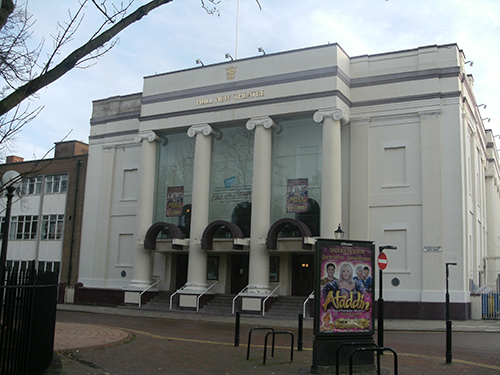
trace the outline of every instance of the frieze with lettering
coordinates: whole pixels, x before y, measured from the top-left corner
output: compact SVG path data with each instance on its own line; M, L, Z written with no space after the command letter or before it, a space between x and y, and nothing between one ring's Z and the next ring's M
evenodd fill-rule
M204 98L198 99L195 104L198 106L213 105L226 102L231 102L251 99L260 98L265 96L265 90L254 90L256 91L241 92L228 95L223 95Z

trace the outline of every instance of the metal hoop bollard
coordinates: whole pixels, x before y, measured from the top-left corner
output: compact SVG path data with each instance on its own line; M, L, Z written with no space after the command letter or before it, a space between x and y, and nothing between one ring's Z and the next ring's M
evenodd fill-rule
M268 330L275 331L274 328L270 327L254 327L256 328L251 328L249 332L247 350L247 357L246 359L248 360L250 355L251 337L253 331L256 330ZM273 337L273 348L274 346L274 335Z
M348 343L344 343L339 345L336 350L336 375L339 375L340 368L339 361L339 354L340 350L342 347L359 345L359 346L363 345L363 347L370 346L374 346L372 347L378 348L378 345L374 343L364 342L352 342ZM380 366L379 361L378 363L378 369Z
M387 347L378 347L376 348L358 348L354 350L350 353L349 364L349 375L353 375L353 360L352 362L353 357L357 352L366 351L376 351L377 353L377 374L380 374L380 354L384 352L385 351L390 351L393 353L394 357L394 375L398 375L397 354L394 349Z
M292 332L288 331L271 331L273 332L268 332L265 337L264 353L263 360L263 364L267 363L266 362L267 344L267 340L269 335L273 335L273 340L272 353L271 357L274 357L274 344L275 340L274 339L276 334L286 334L291 336L291 355L290 360L292 363L293 359L293 358L294 336Z

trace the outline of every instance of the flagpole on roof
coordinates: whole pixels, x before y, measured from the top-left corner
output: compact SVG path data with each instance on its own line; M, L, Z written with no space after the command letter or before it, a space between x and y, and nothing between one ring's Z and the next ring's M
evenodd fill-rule
M239 25L239 10L240 0L238 0L237 3L237 11L236 28L236 42L235 55L235 59L238 59L238 43Z

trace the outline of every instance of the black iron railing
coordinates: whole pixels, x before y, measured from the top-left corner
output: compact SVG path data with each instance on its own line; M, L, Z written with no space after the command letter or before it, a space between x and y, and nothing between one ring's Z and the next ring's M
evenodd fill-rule
M35 375L42 374L50 365L53 355L58 279L57 273L49 272L39 273L32 267L26 270L19 270L15 268L7 271L4 284L0 286L0 375L23 374Z

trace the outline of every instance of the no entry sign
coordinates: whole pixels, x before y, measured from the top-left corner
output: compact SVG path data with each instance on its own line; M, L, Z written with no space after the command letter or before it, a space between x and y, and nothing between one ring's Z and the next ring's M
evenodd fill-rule
M381 252L378 256L377 263L380 270L384 270L387 266L388 265L388 261L387 257L385 253Z

